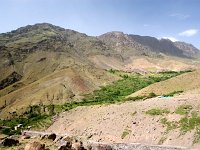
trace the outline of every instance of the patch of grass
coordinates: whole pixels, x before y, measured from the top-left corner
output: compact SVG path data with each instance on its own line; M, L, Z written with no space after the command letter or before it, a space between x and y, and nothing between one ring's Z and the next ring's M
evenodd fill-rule
M162 95L167 97L168 96L173 96L177 94L183 93L183 91L174 91L168 94L167 94Z
M129 97L122 100L124 101L138 101L143 100L147 97L143 96L138 96L134 97Z
M192 106L190 105L183 105L179 106L178 108L176 108L175 112L176 114L185 115L190 114L188 113L192 110Z
M198 128L200 127L196 128L196 133L195 134L193 143L199 143L200 141L200 128Z
M166 108L154 108L152 109L151 109L147 111L146 110L146 114L154 116L157 115L161 115L170 113L170 111Z
M131 130L127 129L125 129L122 134L121 137L121 139L123 139L131 133Z
M178 121L174 122L176 121L169 121L165 118L163 118L161 119L161 123L167 127L166 133L167 132L174 129L179 128L180 128L181 133L184 134L192 130L196 130L195 136L195 140L194 141L196 142L200 140L200 116L198 116L196 112L192 112L190 117L187 115L182 118Z
M166 141L167 137L165 136L161 137L161 138L158 143L160 145L164 143Z
M161 121L161 123L167 127L167 130L166 131L168 132L173 129L176 129L178 127L178 123L174 121L171 122L166 119L167 118L162 118Z
M158 96L154 93L153 92L149 93L148 98L152 98Z
M7 135L20 134L20 130L14 130L14 127L18 125L18 124L22 124L23 127L22 128L24 129L28 127L28 126L32 126L34 128L40 128L42 124L43 127L48 126L52 123L52 119L53 114L44 114L42 113L43 107L37 105L35 106L30 106L30 107L26 113L23 117L15 118L13 118L9 120L0 120L0 125L8 127L8 128L1 129L0 132Z
M193 112L191 117L186 116L179 121L181 131L185 132L184 133L188 131L190 131L200 126L200 117L196 114L198 113Z

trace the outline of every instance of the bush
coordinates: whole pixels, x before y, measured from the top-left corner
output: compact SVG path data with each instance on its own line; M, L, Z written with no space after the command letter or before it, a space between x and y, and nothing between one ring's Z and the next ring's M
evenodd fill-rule
M132 130L125 129L122 134L121 137L123 139L132 132L130 131Z
M165 96L167 97L168 96L174 96L174 95L182 93L184 91L176 91L172 92L168 94L162 95Z
M148 98L152 98L158 96L154 93L153 92L149 93Z

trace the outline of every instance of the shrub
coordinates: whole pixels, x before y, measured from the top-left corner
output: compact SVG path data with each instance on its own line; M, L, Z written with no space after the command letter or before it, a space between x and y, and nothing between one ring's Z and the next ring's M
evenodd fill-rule
M146 97L142 96L138 96L134 97L129 97L123 100L124 101L137 101L142 100Z
M125 129L122 134L121 137L123 139L132 132L130 131L132 130L126 129Z
M172 92L168 94L162 95L165 96L174 96L174 95L182 93L184 91L175 91L173 92Z
M153 92L149 93L148 98L152 98L158 96L154 93Z

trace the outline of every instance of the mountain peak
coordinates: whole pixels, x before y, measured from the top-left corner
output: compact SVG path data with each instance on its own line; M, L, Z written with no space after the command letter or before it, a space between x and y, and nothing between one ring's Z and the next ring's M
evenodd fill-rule
M44 31L49 30L55 30L64 31L65 29L58 26L53 25L48 23L39 23L32 25L28 25L24 27L21 27L17 29L10 32L10 33L15 34L19 34L26 33L31 31L40 30L46 30Z

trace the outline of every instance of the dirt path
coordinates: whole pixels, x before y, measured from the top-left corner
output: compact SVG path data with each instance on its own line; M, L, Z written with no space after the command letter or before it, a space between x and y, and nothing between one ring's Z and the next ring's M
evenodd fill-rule
M154 98L143 101L135 102L128 102L120 104L116 104L100 106L80 107L70 111L62 113L57 119L53 125L46 132L54 132L58 134L64 134L66 133L79 136L82 136L90 140L101 142L113 142L117 143L121 142L126 143L136 143L155 144L159 143L165 145L182 146L190 148L192 147L196 148L200 147L200 144L193 144L194 138L194 130L183 135L181 135L179 129L175 129L170 131L166 134L166 127L160 122L161 118L165 117L171 121L175 121L180 120L181 116L174 113L176 108L181 105L192 105L194 109L198 112L200 104L200 95L196 94L186 94L188 95L183 95L172 98ZM144 113L148 110L153 108L168 108L170 111L170 113L164 116L151 116Z

